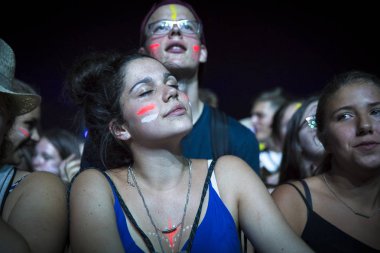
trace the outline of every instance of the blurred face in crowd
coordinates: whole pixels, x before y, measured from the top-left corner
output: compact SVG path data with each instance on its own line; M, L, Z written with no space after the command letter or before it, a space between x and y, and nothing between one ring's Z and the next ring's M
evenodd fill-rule
M300 129L298 135L299 143L301 147L303 155L310 160L317 161L321 160L324 153L324 149L322 145L317 136L317 130L314 115L315 117L318 101L314 102L309 104L305 111L303 115L303 120L300 124Z
M62 160L62 159L58 151L51 142L47 139L43 137L36 145L32 161L34 171L44 171L59 175L59 166Z
M271 101L260 101L255 103L252 109L251 114L251 118L254 131L259 142L263 142L267 141L270 137L272 132L272 127L273 117L275 113L274 109L271 105Z

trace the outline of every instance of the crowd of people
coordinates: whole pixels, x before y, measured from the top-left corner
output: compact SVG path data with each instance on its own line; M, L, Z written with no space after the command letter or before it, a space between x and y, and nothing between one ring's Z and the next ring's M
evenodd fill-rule
M139 46L127 52L97 51L78 57L67 72L66 89L88 133L85 138L74 131L58 127L44 130L41 126L41 98L36 87L15 77L15 54L11 46L0 37L0 252L214 252L380 252L380 79L374 75L360 70L350 70L334 75L321 92L305 97L295 97L278 87L253 96L250 116L239 121L218 108L219 97L211 90L200 86L200 69L208 57L202 20L190 4L182 0L162 0L151 5L141 24Z

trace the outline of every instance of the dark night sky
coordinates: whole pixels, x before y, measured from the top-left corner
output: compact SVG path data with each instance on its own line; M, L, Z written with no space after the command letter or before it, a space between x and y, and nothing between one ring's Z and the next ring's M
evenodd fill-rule
M279 86L289 93L298 96L306 96L318 92L335 73L355 69L359 69L380 75L380 68L378 61L380 54L379 24L377 7L368 1L357 1L351 4L340 1L323 2L319 1L282 2L268 1L264 4L253 1L247 6L248 1L239 0L231 1L213 1L191 1L204 23L209 56L203 79L204 86L213 89L219 96L221 108L235 118L241 118L249 115L252 97L263 91ZM1 15L0 37L7 41L16 53L16 76L20 79L32 84L42 96L42 128L49 128L59 126L71 129L75 108L62 98L61 93L67 69L77 57L93 49L100 50L108 49L127 50L138 47L139 25L152 2L144 0L132 1L71 1L58 1L47 4L30 1L13 1L7 8L8 17Z

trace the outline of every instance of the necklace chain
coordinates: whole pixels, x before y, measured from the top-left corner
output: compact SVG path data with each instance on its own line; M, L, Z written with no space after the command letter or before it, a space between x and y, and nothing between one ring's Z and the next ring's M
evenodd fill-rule
M181 221L177 225L172 227L172 228L160 230L156 225L154 222L141 190L137 182L137 180L134 173L132 165L128 166L128 171L132 178L133 182L132 186L137 188L139 194L142 200L143 204L151 223L153 226L155 230L160 247L162 252L164 252L164 251L160 237L158 232L164 233L169 233L176 230L179 226L181 226L179 235L178 240L178 252L180 249L184 222L186 214L188 204L189 200L191 186L192 172L191 174L192 166L191 168L192 163L190 159L187 159L188 162L189 172L188 190L187 191L183 214Z
M323 177L324 182L329 190L334 196L338 201L339 201L347 208L353 213L358 216L368 219L372 218L376 213L380 211L380 208L373 211L374 212L370 215L364 214L355 210L343 201L331 187L327 181L325 174L322 174L322 179Z

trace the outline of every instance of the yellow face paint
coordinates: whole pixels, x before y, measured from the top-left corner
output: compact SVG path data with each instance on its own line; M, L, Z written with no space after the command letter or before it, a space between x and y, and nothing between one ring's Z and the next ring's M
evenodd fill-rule
M172 4L170 5L169 6L170 10L172 14L172 20L176 20L177 16L177 14L176 7Z

